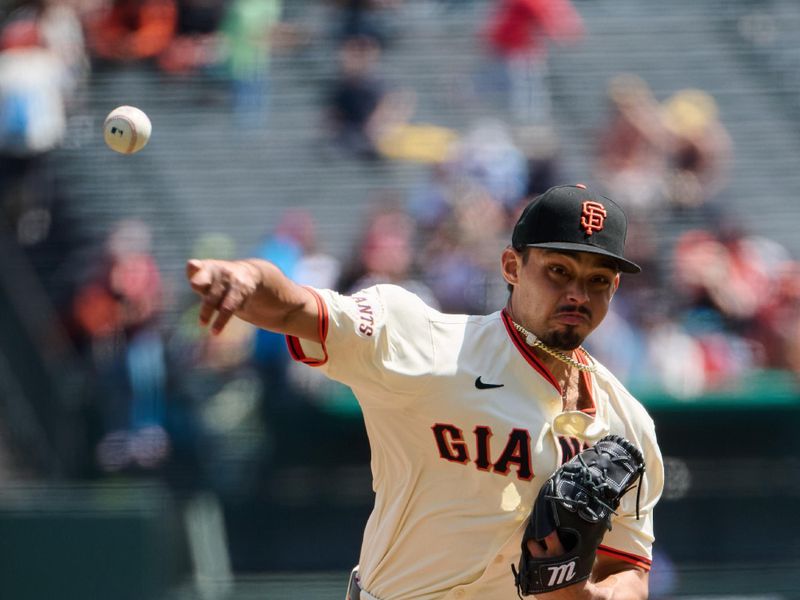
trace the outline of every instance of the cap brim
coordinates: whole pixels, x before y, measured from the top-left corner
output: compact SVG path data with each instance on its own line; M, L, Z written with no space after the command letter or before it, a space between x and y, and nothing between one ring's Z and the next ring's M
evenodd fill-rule
M635 274L641 272L640 266L620 256L614 254L604 249L586 244L569 242L540 242L542 243L525 244L525 247L531 247L558 250L563 250L596 254L607 256L613 259L618 263L620 270L625 273Z

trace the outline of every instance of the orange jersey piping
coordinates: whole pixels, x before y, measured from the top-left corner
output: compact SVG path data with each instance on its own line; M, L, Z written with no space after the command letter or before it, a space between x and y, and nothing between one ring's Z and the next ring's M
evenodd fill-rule
M652 560L648 559L648 558L629 553L602 545L600 545L597 551L598 553L624 561L639 567L647 571L651 570Z
M285 335L287 346L292 359L303 363L313 367L318 367L327 363L328 357L326 342L329 324L329 316L327 306L322 298L317 291L310 287L306 287L313 295L316 301L318 310L318 332L319 338L323 351L323 358L319 359L306 356L299 339L295 336Z

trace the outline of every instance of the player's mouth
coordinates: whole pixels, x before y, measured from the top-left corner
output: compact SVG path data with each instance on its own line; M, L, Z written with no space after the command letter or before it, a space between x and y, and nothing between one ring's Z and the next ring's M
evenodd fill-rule
M559 311L554 315L554 319L558 322L567 325L578 325L590 323L590 316L586 313L589 311L579 310L574 310L570 311Z

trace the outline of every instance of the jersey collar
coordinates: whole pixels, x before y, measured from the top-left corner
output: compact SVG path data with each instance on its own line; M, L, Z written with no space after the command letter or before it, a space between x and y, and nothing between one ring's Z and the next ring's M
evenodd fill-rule
M560 396L562 391L558 382L550 370L539 358L525 340L521 333L514 327L512 318L505 308L501 312L501 318L508 334L512 342L523 357L540 375L552 385ZM593 416L596 412L596 406L594 398L591 374L582 370L581 375L584 384L590 395L591 406L581 410ZM576 357L578 361L584 364L588 364L588 359L583 351L577 351Z

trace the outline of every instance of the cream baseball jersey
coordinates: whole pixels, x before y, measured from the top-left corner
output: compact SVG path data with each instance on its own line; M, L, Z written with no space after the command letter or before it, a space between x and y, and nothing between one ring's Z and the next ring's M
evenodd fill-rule
M447 315L429 308L416 296L393 285L377 285L347 297L328 290L313 290L318 300L320 344L291 337L286 338L293 358L322 369L330 377L351 387L361 406L370 443L375 504L364 533L359 565L363 599L512 599L517 597L510 566L518 562L523 528L539 488L557 467L583 448L586 440L566 435L582 421L589 421L594 440L610 432L626 437L644 451L647 468L642 486L638 521L635 493L626 494L599 551L649 570L653 537L653 508L663 488L663 468L651 418L602 365L587 381L595 407L574 420L564 413L557 382L519 335L504 311L485 316Z

